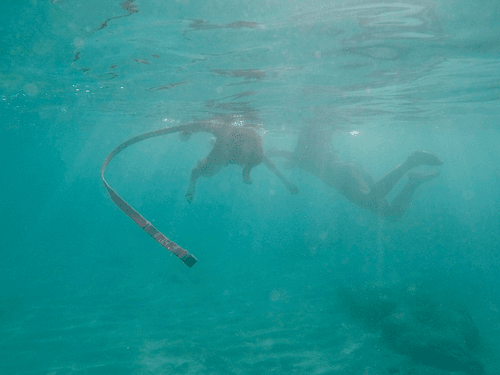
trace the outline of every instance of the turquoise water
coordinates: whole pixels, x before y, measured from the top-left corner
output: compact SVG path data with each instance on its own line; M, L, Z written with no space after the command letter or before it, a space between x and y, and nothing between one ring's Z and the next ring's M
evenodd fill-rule
M28 0L3 2L0 6L0 127L1 158L0 367L0 374L360 374L496 374L500 365L500 228L500 106L500 11L496 2L436 1L205 1ZM253 185L242 184L240 167L231 166L209 179L200 179L195 201L189 205L183 197L192 167L212 149L209 134L195 134L185 143L176 134L144 141L122 152L110 165L106 175L114 189L167 236L194 254L199 261L191 270L153 241L114 205L100 181L100 166L110 151L121 142L140 133L193 120L227 116L259 127L265 149L293 149L300 129L313 124L338 128L333 147L344 159L356 161L379 178L416 148L434 152L444 160L439 176L418 189L403 219L389 223L358 207L312 175L274 159L284 174L301 188L299 196L290 195L278 179L261 165L252 171ZM441 342L441 357L432 362L430 353L414 354L428 337ZM419 324L404 323L402 334L390 336L391 318L409 316ZM380 313L388 300L391 307L388 316ZM407 183L404 177L390 198ZM448 354L457 361L441 361Z

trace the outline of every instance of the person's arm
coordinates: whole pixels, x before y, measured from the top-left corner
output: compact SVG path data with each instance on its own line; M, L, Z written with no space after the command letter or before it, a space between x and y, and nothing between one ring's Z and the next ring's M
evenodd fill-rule
M291 194L296 195L300 194L299 193L299 188L288 180L279 170L271 160L266 156L265 155L263 160L267 168L277 176L285 185Z

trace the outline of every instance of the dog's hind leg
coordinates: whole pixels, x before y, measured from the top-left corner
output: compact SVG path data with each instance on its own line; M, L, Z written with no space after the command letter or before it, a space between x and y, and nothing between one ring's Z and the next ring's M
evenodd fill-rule
M198 166L192 169L191 174L190 181L188 187L186 191L185 196L190 204L194 199L196 189L196 185L197 181L200 177L204 177L209 178L216 174L220 169L221 165L211 158L207 157L199 162Z
M242 173L243 182L247 184L252 184L252 182L250 174L251 169L255 166L254 165L248 164L244 166Z

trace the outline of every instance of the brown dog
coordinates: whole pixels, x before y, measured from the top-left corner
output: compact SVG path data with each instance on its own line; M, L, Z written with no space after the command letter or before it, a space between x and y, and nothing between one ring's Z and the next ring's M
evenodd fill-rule
M207 132L213 134L216 138L213 149L207 157L200 161L197 167L193 168L189 184L185 196L188 201L192 202L194 198L197 180L201 177L213 177L221 168L230 164L240 164L243 168L242 175L244 183L250 184L252 183L250 175L251 169L259 164L264 163L285 185L291 194L298 194L299 189L293 184L280 172L272 161L263 153L261 136L252 128L247 126L236 126L222 120L209 120L200 122L169 128L170 132L180 132L184 135L188 135L195 132Z

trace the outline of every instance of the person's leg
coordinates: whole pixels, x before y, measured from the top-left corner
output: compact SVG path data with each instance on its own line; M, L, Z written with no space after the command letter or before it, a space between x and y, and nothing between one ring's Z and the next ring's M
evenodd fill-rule
M370 180L367 181L367 176L371 176L367 172L361 169L361 167L351 162L347 162L340 164L342 166L337 169L344 171L338 176L342 176L343 180L341 183L345 188L350 190L354 195L359 194L363 196L367 196L371 191L373 187L370 183Z
M414 151L404 162L398 165L377 181L371 191L373 198L379 200L383 199L389 192L410 169L423 165L435 166L440 165L443 163L435 154L423 151Z
M384 210L384 216L393 219L398 219L402 217L406 210L412 198L414 193L418 187L423 183L437 176L439 172L436 171L432 172L410 172L408 176L409 180L407 184L403 190L395 197L388 209Z

